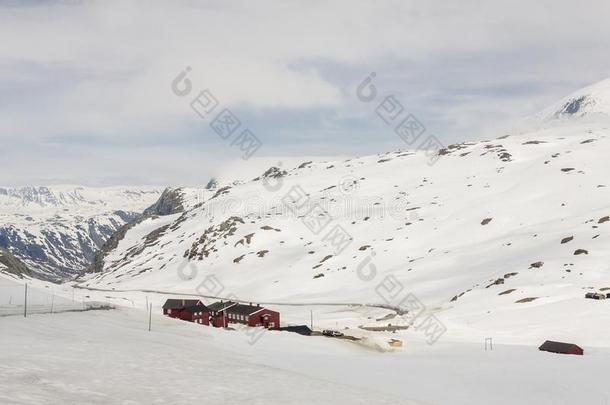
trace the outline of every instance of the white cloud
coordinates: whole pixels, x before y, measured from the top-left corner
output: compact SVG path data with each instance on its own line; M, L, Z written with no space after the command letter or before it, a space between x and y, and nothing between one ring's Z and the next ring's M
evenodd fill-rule
M0 6L0 36L5 39L0 47L0 136L26 138L36 141L66 135L100 139L177 132L195 124L196 120L186 101L175 97L168 86L175 75L189 64L195 88L210 88L222 103L256 115L284 109L303 111L336 109L338 116L357 116L361 111L352 109L351 85L373 69L392 92L411 93L418 112L434 121L427 126L457 135L476 132L494 123L539 107L566 92L610 74L606 55L610 40L607 22L610 6L607 1L589 1L586 6L569 1L462 1L458 2L374 1L355 0L335 1L110 1L37 2L27 6ZM482 88L506 88L536 83L538 89L527 94L476 94ZM436 99L451 97L440 112ZM330 124L333 134L342 129Z

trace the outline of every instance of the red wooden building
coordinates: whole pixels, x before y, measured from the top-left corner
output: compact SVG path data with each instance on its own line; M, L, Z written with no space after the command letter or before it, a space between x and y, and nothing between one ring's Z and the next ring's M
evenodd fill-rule
M558 342L554 341L550 341L546 340L539 348L539 350L544 351L555 353L564 354L583 355L584 353L583 349L577 345L570 343Z
M226 309L237 304L230 301L222 302L224 301L220 301L209 305L208 307L210 312L210 324L215 327L228 327L228 320L226 312Z
M241 304L229 301L226 302L220 301L209 306L212 325L218 327L225 327L232 323L242 324L254 327L261 326L270 329L279 329L280 323L280 313L257 305L251 305Z
M172 299L168 299L163 306L163 313L170 317L205 325L209 325L209 317L210 319L209 309L199 300Z
M180 313L180 319L204 325L209 325L209 318L210 320L209 310L206 306L202 305L197 305L193 306L190 306L183 309Z
M242 324L254 327L263 327L269 329L279 329L280 325L280 314L277 312L258 305L247 304L242 304L230 301L220 301L206 306L199 300L168 299L163 306L163 313L168 316L204 325L211 325L215 327L226 327L233 323Z

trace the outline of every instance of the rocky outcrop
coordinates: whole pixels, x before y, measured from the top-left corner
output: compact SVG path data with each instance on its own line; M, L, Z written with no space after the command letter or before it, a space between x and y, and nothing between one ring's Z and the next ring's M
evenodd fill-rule
M287 176L287 172L275 166L272 166L263 173L262 176L253 179L253 181L257 181L261 179L275 179Z
M184 194L182 188L166 188L155 204L145 210L143 214L145 216L149 216L156 215L161 216L174 214L184 211Z
M27 266L20 261L16 258L10 253L4 250L0 250L0 272L7 273L16 276L20 278L26 277L30 277L31 273Z

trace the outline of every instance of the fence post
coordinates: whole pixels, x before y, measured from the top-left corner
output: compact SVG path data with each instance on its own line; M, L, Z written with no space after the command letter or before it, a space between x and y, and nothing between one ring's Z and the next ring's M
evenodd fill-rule
M53 293L51 301L51 314L53 314L54 308L54 293Z
M24 318L27 317L27 296L28 292L27 287L28 287L26 282L25 285L25 291L24 308Z
M149 310L149 325L148 330L150 333L151 329L151 325L152 311L152 303L150 303Z

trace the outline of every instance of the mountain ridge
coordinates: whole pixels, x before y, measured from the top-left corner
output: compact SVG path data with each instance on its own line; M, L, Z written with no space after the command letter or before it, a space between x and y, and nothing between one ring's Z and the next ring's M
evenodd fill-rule
M87 266L93 258L95 253L111 235L123 225L134 219L160 195L160 190L152 188L134 188L116 187L94 188L78 186L28 186L11 188L0 187L0 247L9 252L29 267L31 276L49 280L58 281L75 276Z

